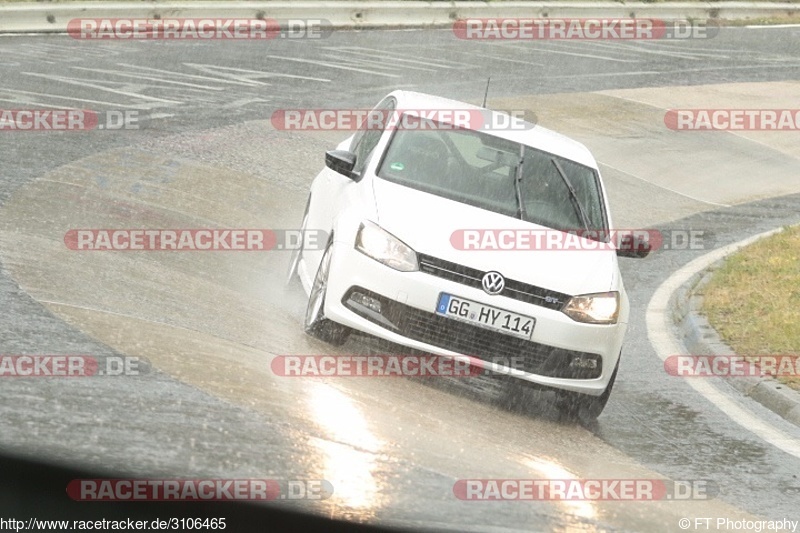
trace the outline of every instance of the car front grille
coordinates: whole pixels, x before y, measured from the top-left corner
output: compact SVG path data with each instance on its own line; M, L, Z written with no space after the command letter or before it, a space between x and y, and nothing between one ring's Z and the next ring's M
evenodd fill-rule
M490 362L507 366L537 375L574 379L592 379L600 377L602 370L602 357L598 354L561 349L500 333L425 311L400 303L359 287L352 287L343 298L343 304L361 316L404 337ZM355 291L380 301L381 307L380 315L374 312L369 312L349 299ZM596 360L596 368L575 368L569 365L577 357Z
M422 272L482 290L482 278L486 272L476 269L423 254L418 254L419 267ZM498 295L555 310L561 310L572 296L559 292L550 290L533 285L506 278L504 288Z

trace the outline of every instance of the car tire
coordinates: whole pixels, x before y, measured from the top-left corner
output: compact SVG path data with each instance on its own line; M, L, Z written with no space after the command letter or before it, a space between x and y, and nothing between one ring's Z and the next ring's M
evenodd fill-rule
M302 260L302 253L304 245L304 231L305 233L308 218L311 198L309 194L301 224L301 241L298 248L292 251L286 274L285 281L286 286L291 286L294 281L299 281L298 269L300 261Z
M312 336L335 346L341 346L346 342L352 330L325 317L324 310L333 246L332 236L326 247L310 291L305 315L304 328L306 333Z
M602 413L610 397L616 378L619 366L619 358L617 363L605 390L600 396L594 396L566 391L557 391L556 395L557 397L556 404L560 413L570 418L574 418L582 420L594 420Z

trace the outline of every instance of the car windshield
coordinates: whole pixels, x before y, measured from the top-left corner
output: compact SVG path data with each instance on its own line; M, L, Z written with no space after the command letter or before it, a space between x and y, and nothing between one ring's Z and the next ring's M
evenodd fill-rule
M452 200L562 231L583 230L588 223L588 230L602 232L607 228L597 172L589 167L545 151L525 146L518 195L515 187L520 159L520 147L518 143L478 131L460 128L447 128L445 124L431 122L432 127L424 129L398 129L393 136L378 169L378 177ZM569 185L573 186L577 202L570 197ZM582 220L581 210L585 213L586 221ZM563 171L565 179L559 174L559 168Z

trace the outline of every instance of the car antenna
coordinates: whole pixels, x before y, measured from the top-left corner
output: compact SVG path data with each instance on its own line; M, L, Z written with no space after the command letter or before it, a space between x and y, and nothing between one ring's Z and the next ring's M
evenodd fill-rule
M486 108L486 104L488 95L489 86L491 79L491 77L488 77L482 107L485 108Z

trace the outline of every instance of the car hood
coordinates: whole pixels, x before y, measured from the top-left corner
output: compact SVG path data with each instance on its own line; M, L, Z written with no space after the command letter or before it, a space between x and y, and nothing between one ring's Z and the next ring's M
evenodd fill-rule
M547 230L544 226L527 222L376 178L373 185L378 224L418 252L484 271L496 270L506 277L570 295L575 295L614 290L618 282L616 253L612 250L464 250L455 247L451 238L459 230Z

